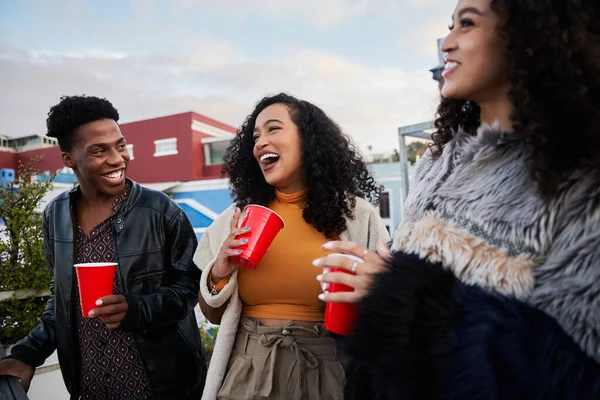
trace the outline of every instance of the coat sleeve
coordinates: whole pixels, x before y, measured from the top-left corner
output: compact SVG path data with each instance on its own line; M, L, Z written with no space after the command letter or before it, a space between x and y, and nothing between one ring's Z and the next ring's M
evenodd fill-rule
M362 300L357 330L342 342L350 358L347 374L346 399L432 399L436 398L467 399L600 399L600 365L582 350L554 319L543 312L514 299L493 294L476 287L463 284L454 275L439 264L430 263L412 255L395 252L387 270L376 278L369 295Z
M548 255L544 263L536 269L536 289L528 300L528 303L552 316L565 330L570 333L577 344L600 363L600 203L594 213L584 210L578 211L583 220L579 223L565 221L552 245L552 250Z
M202 237L196 253L196 259L199 267L203 270L200 285L206 285L206 291L200 289L198 295L198 299L201 311L208 321L214 324L220 324L221 319L229 302L228 298L219 306L210 306L206 299L213 300L207 296L215 297L208 293L208 295L204 292L208 291L208 275L214 264L215 263L216 255L211 252L210 245L209 230L207 230ZM216 295L225 298L223 291Z
M203 314L212 324L220 324L223 314L229 303L232 295L237 295L237 271L233 273L228 282L217 295L211 295L208 284L208 276L216 260L217 254L226 236L223 231L229 232L229 224L235 212L235 205L232 205L222 213L204 233L199 244L194 257L195 262L202 271L198 296L200 307Z

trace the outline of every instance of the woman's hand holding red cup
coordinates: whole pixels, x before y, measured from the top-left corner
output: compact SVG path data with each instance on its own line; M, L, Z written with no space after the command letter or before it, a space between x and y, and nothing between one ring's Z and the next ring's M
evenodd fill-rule
M215 283L227 277L240 267L230 260L230 257L238 256L241 252L241 250L235 249L246 243L247 239L237 239L237 237L250 231L250 227L243 228L239 228L239 223L241 211L238 207L230 224L230 233L221 247L214 265L211 271L212 278Z
M391 253L382 241L377 244L377 252L368 251L363 245L346 241L331 241L322 246L323 250L330 251L333 253L343 253L362 258L365 263L358 263L346 257L338 257L330 256L321 258L314 260L313 265L323 269L323 273L316 278L322 283L325 288L324 293L320 294L319 298L326 302L353 303L359 302L367 293L374 276L384 270L385 266L385 258L391 257ZM348 292L343 292L329 293L326 289L329 283L340 283L345 285L354 289L354 291ZM354 273L334 272L328 272L332 268L341 268Z

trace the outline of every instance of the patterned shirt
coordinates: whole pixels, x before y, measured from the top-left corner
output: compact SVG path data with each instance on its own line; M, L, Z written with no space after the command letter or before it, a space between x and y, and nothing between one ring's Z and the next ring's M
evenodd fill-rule
M81 357L81 399L152 399L152 394L146 370L132 334L118 330L109 330L99 318L83 318L76 274L73 274L74 278L73 287L77 334L79 342ZM115 237L112 227L113 221L123 202L129 195L131 188L130 183L112 205L112 215L93 228L87 236L78 223L75 247L75 263L98 262L114 262L116 258L116 248ZM122 293L118 280L115 279L113 293Z

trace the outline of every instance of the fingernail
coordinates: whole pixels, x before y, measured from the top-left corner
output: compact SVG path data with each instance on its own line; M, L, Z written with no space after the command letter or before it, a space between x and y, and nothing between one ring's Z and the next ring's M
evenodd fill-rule
M94 317L95 315L94 311L93 310L89 312L88 315L90 317Z
M237 253L240 254L242 253L242 250L237 250Z
M325 301L325 294L322 293L318 295L319 300Z
M250 227L245 227L244 230L246 231L250 230Z
M324 268L323 270L323 274L326 274L330 272L330 269L328 268Z
M322 285L322 289L323 291L327 291L329 288L329 283L323 283Z
M333 242L329 242L325 244L321 247L324 249L329 249L333 248L334 243Z
M247 241L247 239L242 239L241 241L242 243L246 243Z
M319 281L322 281L323 277L323 275L319 274L321 275L317 275L316 279Z
M95 304L98 306L100 306L104 303L101 302L103 301L99 299L100 300L97 300Z
M321 260L319 259L317 259L313 261L312 264L316 267L317 267L321 264Z

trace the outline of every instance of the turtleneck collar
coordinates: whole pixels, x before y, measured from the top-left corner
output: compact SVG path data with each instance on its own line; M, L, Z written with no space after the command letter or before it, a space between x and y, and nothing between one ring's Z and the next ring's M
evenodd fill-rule
M305 202L305 198L307 191L306 189L290 194L284 193L276 189L275 190L275 196L277 201L282 204L287 205L292 205L301 206Z

